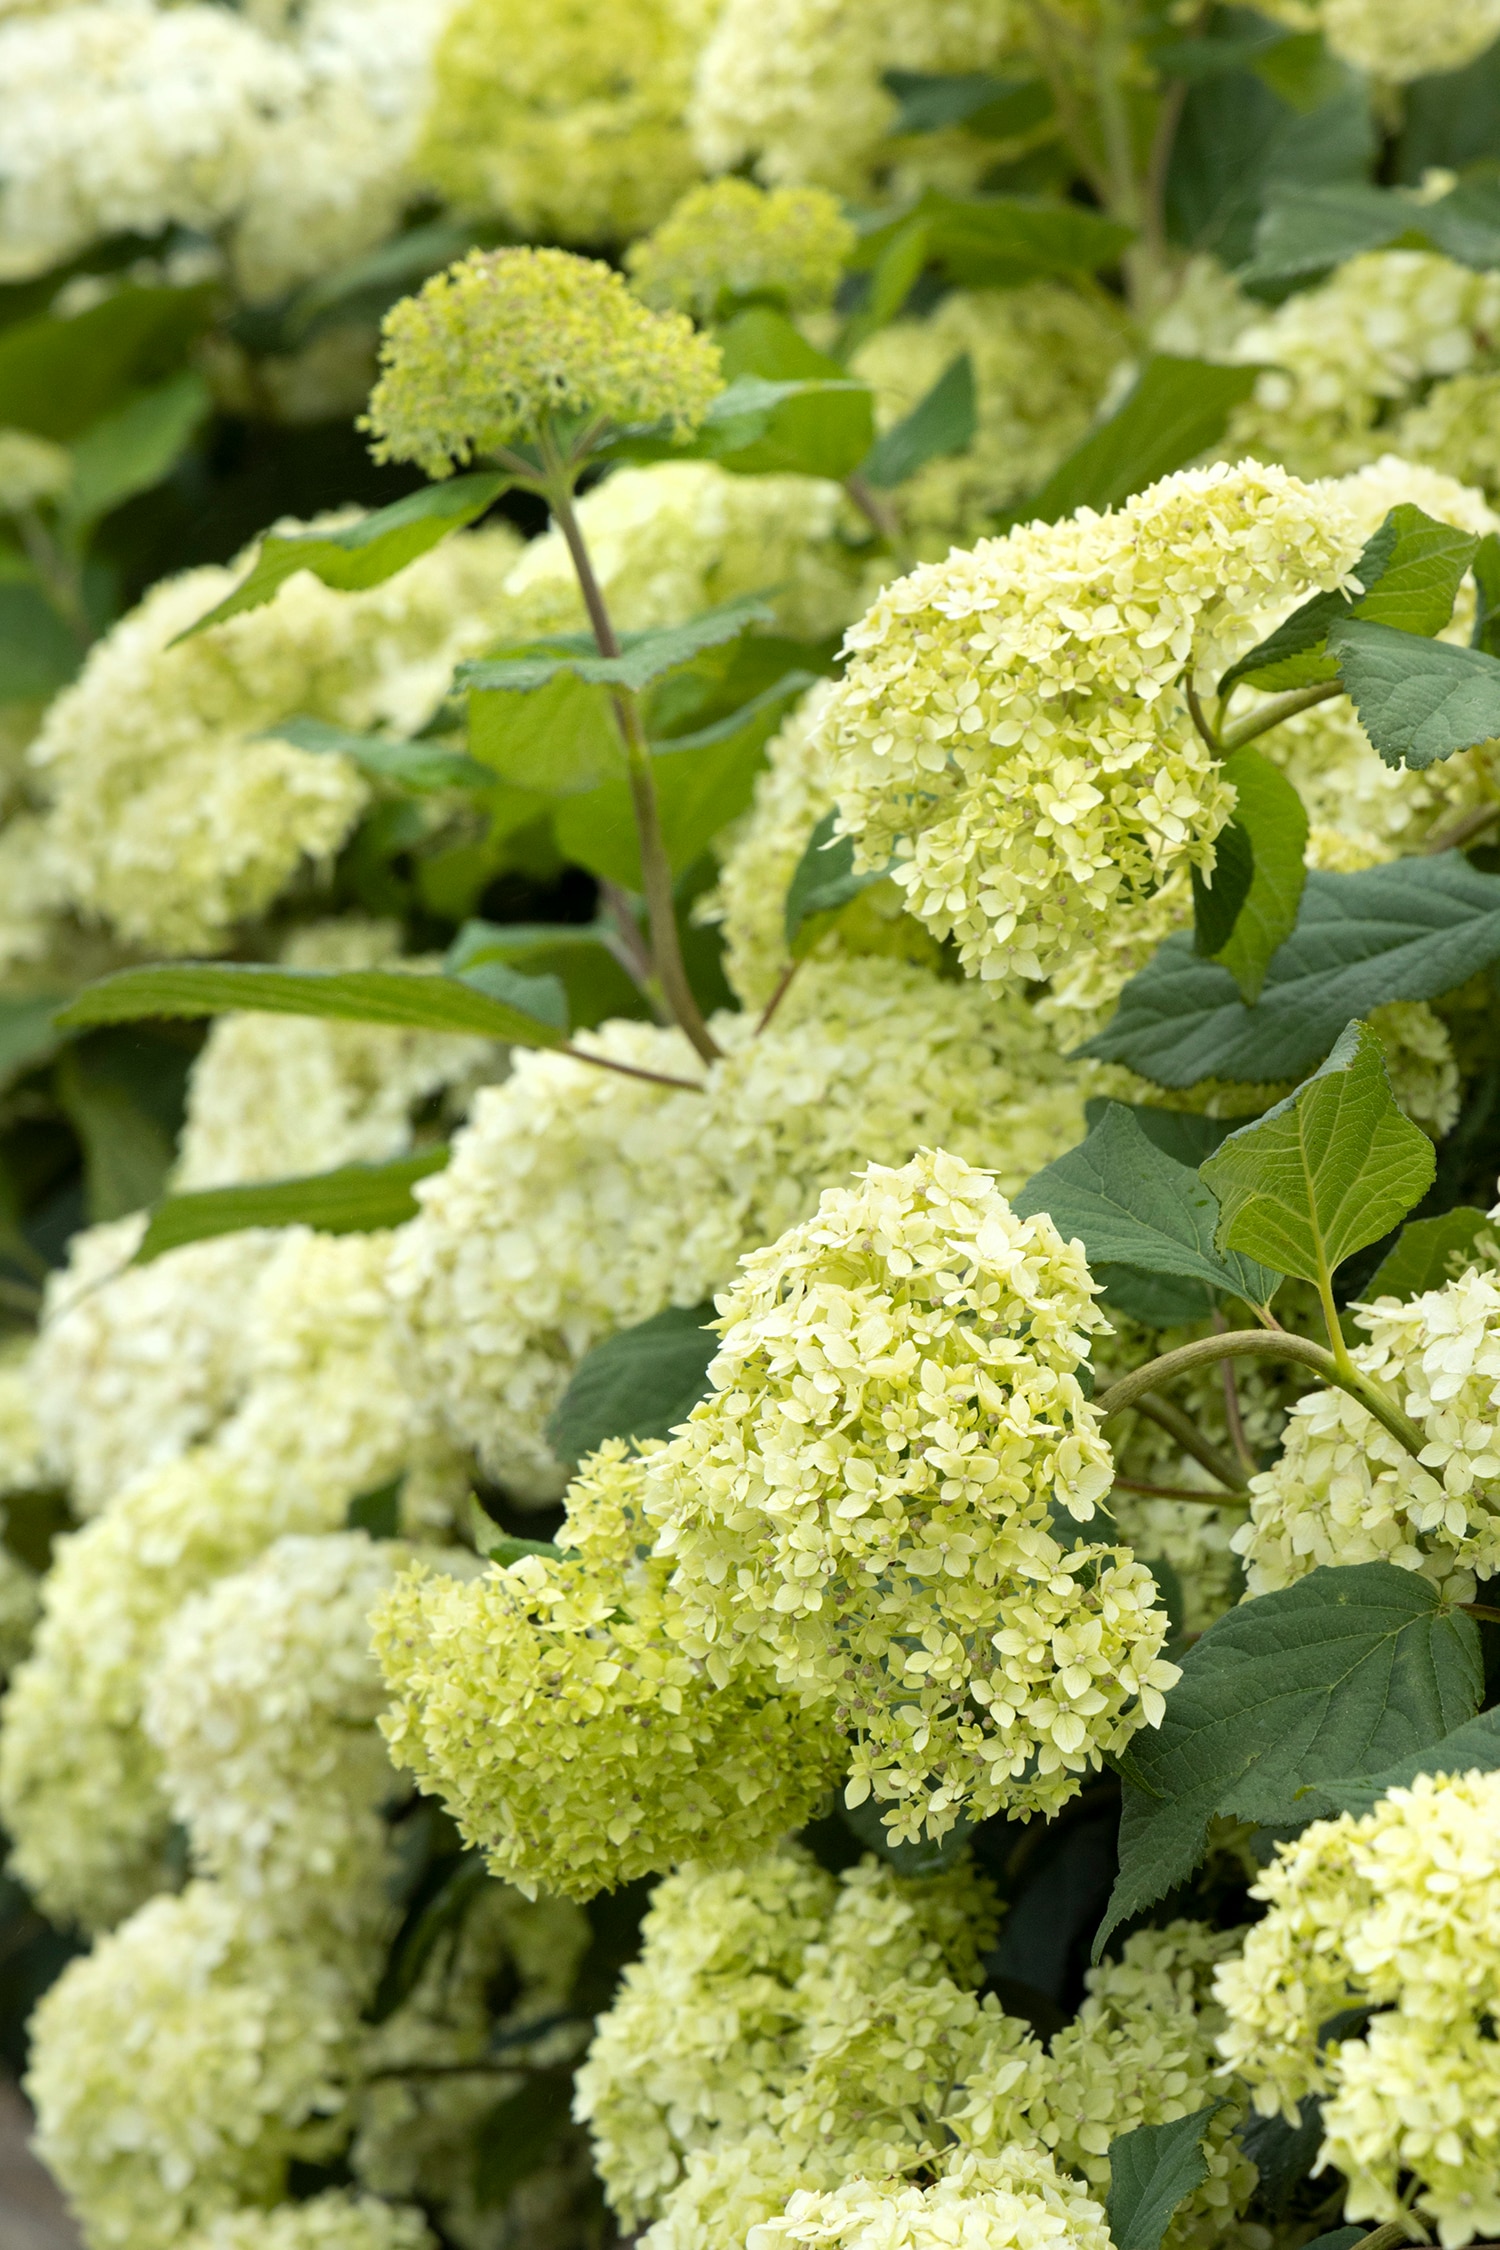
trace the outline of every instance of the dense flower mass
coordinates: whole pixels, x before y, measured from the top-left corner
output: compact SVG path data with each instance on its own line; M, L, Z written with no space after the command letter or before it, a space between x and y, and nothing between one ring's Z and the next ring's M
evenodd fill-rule
M1498 2086L1491 2015L1496 2003L1496 1861L1500 1776L1472 1772L1466 1776L1421 1775L1409 1788L1395 1788L1365 1816L1314 1822L1295 1843L1282 1846L1254 1889L1268 1911L1248 1934L1242 1957L1217 1971L1216 1991L1229 2019L1221 2050L1251 2084L1262 2112L1292 2114L1304 2094L1322 2095L1323 2159L1348 2176L1350 2214L1380 2223L1407 2208L1397 2182L1410 2179L1417 2209L1431 2221L1447 2250L1493 2232L1500 2218L1492 2123ZM1358 2009L1354 2026L1324 2040L1323 2025Z
M964 966L986 978L1039 978L1097 941L1116 902L1152 888L1181 863L1212 867L1214 838L1231 812L1229 792L1193 727L1181 691L1184 674L1208 691L1228 661L1255 643L1266 606L1343 581L1358 547L1331 497L1252 463L1170 477L1112 513L1026 527L918 571L889 589L846 639L853 661L821 718L844 832L854 836L859 864L874 868L896 852L894 875L911 909L939 938L954 937Z
M384 321L381 377L371 395L368 423L380 460L414 460L436 478L473 459L534 438L557 417L618 423L669 421L683 433L695 427L721 385L718 349L677 313L651 313L631 297L621 277L602 263L551 250L514 249L472 254L396 306Z
M1429 74L1456 71L1479 56L1500 33L1500 9L1495 0L1460 0L1460 4L1440 11L1410 8L1400 0L1269 0L1265 13L1303 29L1321 30L1332 52L1378 77L1401 82Z
M1046 1220L1018 1222L986 1176L943 1152L922 1152L901 1171L871 1166L856 1187L825 1191L815 1217L743 1261L741 1278L720 1300L721 1351L710 1372L715 1392L652 1465L648 1502L700 1653L724 1677L739 1646L767 1653L784 1685L811 1703L826 1702L854 1743L849 1803L876 1794L898 1838L943 1833L959 1814L1060 1805L1106 1748L1160 1713L1160 1693L1177 1675L1158 1655L1166 1628L1148 1571L1108 1546L1063 1548L1052 1534L1053 1513L1086 1524L1110 1483L1112 1464L1075 1374L1100 1319L1082 1258Z
M463 1588L441 1579L409 1577L379 1609L376 1641L396 1705L383 1724L394 1757L444 1798L468 1838L485 1849L494 1872L532 1892L539 1885L580 1899L683 1858L738 1858L801 1825L826 1795L837 1766L837 1739L748 1665L726 1687L684 1652L665 1568L646 1559L640 1495L648 1466L615 1443L586 1465L574 1492L590 1531L573 1535L582 1552L558 1561L530 1555Z
M798 312L823 308L831 302L843 268L857 238L834 197L821 190L788 188L767 192L740 178L727 178L690 189L659 227L631 247L628 263L634 286L646 302L661 309L674 308L707 322L736 298L769 297Z

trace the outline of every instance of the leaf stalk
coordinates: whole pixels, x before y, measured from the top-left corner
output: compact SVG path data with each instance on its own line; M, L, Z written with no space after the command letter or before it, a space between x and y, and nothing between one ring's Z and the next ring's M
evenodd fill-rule
M1164 1383L1207 1364L1243 1357L1271 1357L1311 1367L1329 1384L1356 1398L1414 1458L1419 1458L1427 1440L1374 1380L1355 1367L1346 1354L1344 1367L1332 1351L1311 1339L1284 1332L1272 1334L1261 1330L1235 1330L1194 1340L1130 1372L1096 1397L1094 1404L1101 1421L1107 1421Z

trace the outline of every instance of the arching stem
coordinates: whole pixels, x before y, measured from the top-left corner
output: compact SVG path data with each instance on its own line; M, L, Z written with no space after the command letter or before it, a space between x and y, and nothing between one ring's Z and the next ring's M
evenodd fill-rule
M1344 1390L1366 1408L1414 1458L1419 1458L1427 1441L1382 1388L1344 1356L1344 1364L1325 1346L1291 1333L1254 1330L1236 1330L1191 1341L1133 1371L1096 1396L1093 1406L1104 1422L1178 1376L1220 1361L1243 1357L1272 1357L1312 1367L1328 1385Z

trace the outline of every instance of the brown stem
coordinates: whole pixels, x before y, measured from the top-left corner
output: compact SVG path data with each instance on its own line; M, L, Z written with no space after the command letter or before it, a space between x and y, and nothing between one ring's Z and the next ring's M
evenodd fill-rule
M782 972L772 993L763 1010L756 1027L757 1037L765 1031L775 1016L801 964L800 959L793 959Z
M1457 1605L1468 1614L1487 1621L1500 1622L1500 1608L1476 1602Z
M1223 1492L1210 1492L1199 1488L1173 1485L1166 1486L1116 1476L1113 1489L1135 1496L1156 1500L1184 1501L1215 1508L1234 1504L1241 1497Z
M1423 848L1423 856L1433 856L1452 848L1461 848L1500 818L1500 802L1489 805L1472 808L1432 834Z
M1289 692L1272 700L1234 726L1225 729L1220 739L1221 752L1226 755L1243 746L1302 710L1345 693L1342 681L1332 680Z
M569 1043L552 1050L576 1061L653 1084L701 1093L705 1091L704 1083L635 1066L580 1049Z
M1163 1382L1207 1364L1234 1357L1275 1357L1314 1368L1328 1385L1343 1389L1358 1400L1415 1458L1419 1458L1427 1440L1374 1381L1346 1360L1342 1367L1335 1353L1312 1340L1291 1333L1253 1330L1228 1332L1191 1341L1127 1374L1094 1399L1094 1408L1102 1422L1141 1400ZM1160 1419L1161 1400L1152 1398L1153 1418ZM1185 1415L1181 1418L1190 1431L1194 1427Z
M627 771L637 832L655 973L674 1019L705 1062L717 1060L721 1053L703 1018L685 970L676 918L672 871L661 833L651 756L635 693L619 687L611 698L627 761ZM560 472L548 495L553 514L568 547L597 646L603 657L616 658L623 653L579 525L567 479Z
M654 969L650 953L637 921L629 893L614 883L600 879L600 897L612 925L605 938L608 949L647 1001L659 1024L671 1022Z
M1171 1401L1143 1388L1141 1393L1126 1403L1134 1405L1138 1412L1164 1430L1232 1495L1243 1497L1246 1489L1245 1480L1232 1461L1203 1436L1192 1419Z

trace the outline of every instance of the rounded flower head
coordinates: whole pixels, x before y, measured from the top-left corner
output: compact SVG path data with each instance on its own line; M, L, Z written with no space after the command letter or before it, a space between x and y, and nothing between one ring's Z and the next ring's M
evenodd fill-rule
M1442 8L1415 6L1408 0L1269 0L1264 12L1302 30L1321 31L1332 54L1375 76L1400 84L1422 76L1459 70L1479 56L1500 32L1500 0L1457 0Z
M781 2216L750 2227L746 2250L1063 2250L1109 2250L1110 2236L1104 2212L1082 2187L1058 2174L1046 2151L1012 2144L993 2157L967 2156L927 2188L900 2178L854 2178L835 2189L795 2191Z
M1323 2161L1348 2177L1347 2216L1386 2222L1403 2215L1402 2180L1419 2188L1414 2207L1434 2221L1445 2250L1500 2228L1500 2169L1494 2126L1500 2103L1500 2053L1492 2033L1500 1996L1500 1773L1420 1776L1409 1789L1392 1789L1367 1815L1312 1823L1294 1843L1284 1844L1251 1893L1269 1908L1248 1933L1242 1957L1219 1968L1215 1991L1229 2022L1218 2043L1229 2064L1251 2083L1259 2110L1292 2116L1307 2093L1323 2097ZM1327 2038L1322 2027L1351 2008L1377 2011L1365 2030Z
M531 1555L465 1586L413 1572L375 1612L376 1645L396 1706L382 1724L394 1758L445 1801L467 1837L487 1851L492 1871L531 1894L539 1886L579 1899L686 1858L734 1859L802 1825L829 1791L841 1759L837 1735L820 1714L806 1712L747 1664L721 1686L680 1645L666 1567L646 1560L639 1498L648 1463L614 1441L592 1459L580 1481L582 1553L558 1561Z
M685 1626L712 1668L747 1643L769 1657L781 1682L812 1704L826 1703L854 1743L850 1802L875 1794L895 1806L888 1822L898 1839L944 1833L961 1813L1056 1809L1109 1747L1160 1710L1160 1692L1177 1674L1157 1661L1167 1626L1147 1570L1111 1548L1060 1545L1053 1526L1087 1522L1112 1481L1112 1461L1076 1374L1101 1319L1080 1245L1064 1245L1048 1217L1019 1221L987 1175L941 1151L924 1150L900 1171L873 1165L850 1187L826 1192L814 1217L743 1260L739 1280L719 1301L723 1346L709 1373L715 1390L649 1465L648 1511L660 1525L658 1552L674 1561Z
M622 277L602 263L553 249L510 248L469 254L390 310L383 325L382 373L371 396L366 426L374 435L377 460L412 460L438 478L475 457L533 438L541 426L558 416L623 423L669 420L681 431L694 429L721 386L719 349L679 315L651 313L632 297Z
M817 188L787 188L768 192L741 178L729 177L691 188L655 232L631 246L626 259L637 293L654 308L679 310L707 322L720 314L724 301L768 295L795 311L821 309L831 303L845 263L856 243L855 233L832 194Z
M855 837L857 866L882 868L892 853L909 908L938 938L954 937L965 968L986 978L1042 978L1098 942L1122 903L1151 892L1183 865L1212 866L1213 840L1232 810L1232 794L1190 722L1185 683L1208 689L1229 660L1255 643L1269 618L1316 588L1340 585L1360 545L1342 509L1281 471L1249 462L1171 476L1109 513L1027 526L921 569L890 587L845 639L852 659L822 718L843 833Z

